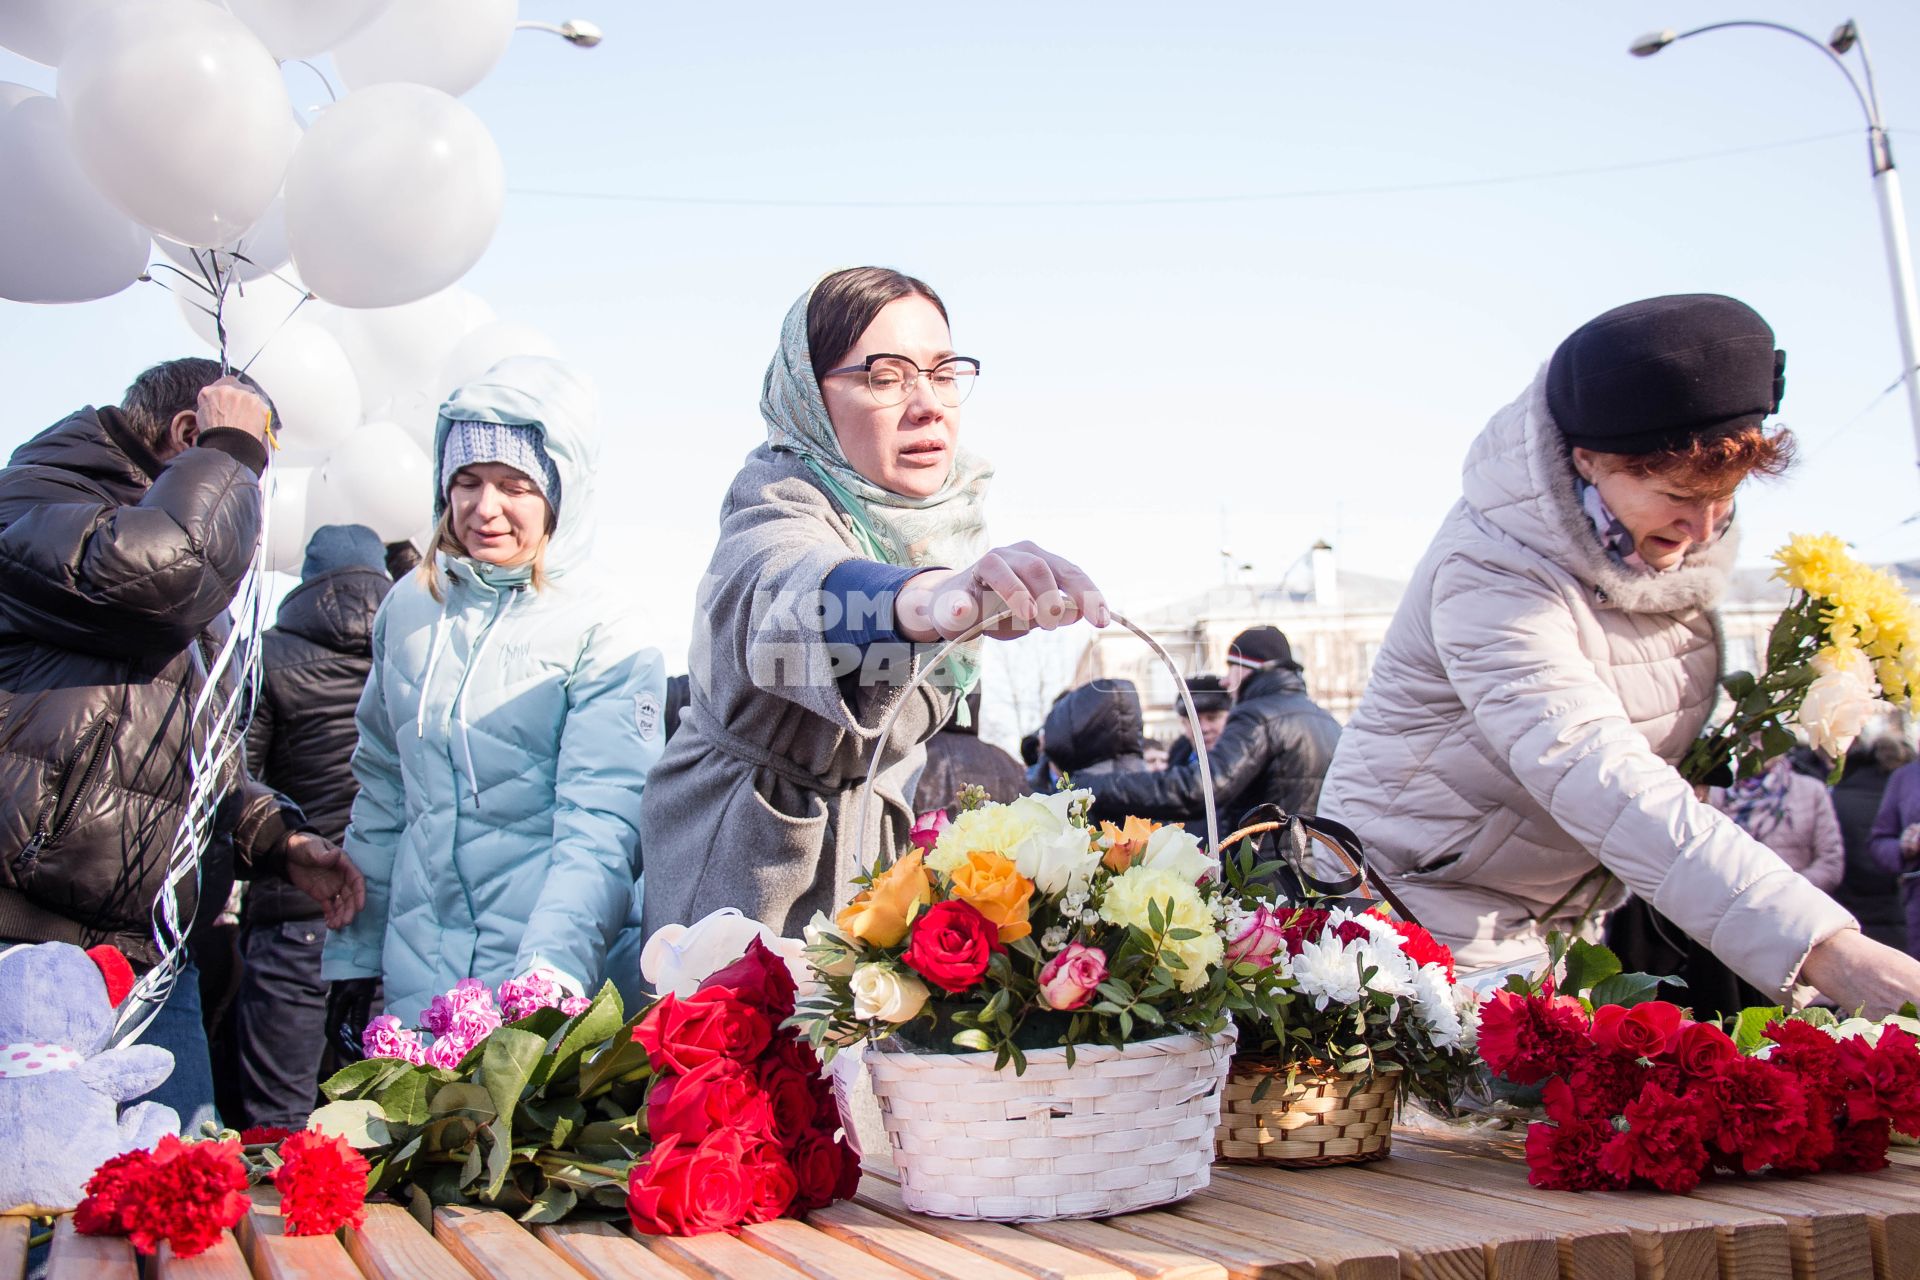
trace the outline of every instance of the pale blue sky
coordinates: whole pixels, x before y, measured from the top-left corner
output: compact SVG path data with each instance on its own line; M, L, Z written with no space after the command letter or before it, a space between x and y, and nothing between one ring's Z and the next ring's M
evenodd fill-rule
M1743 498L1750 561L1795 529L1839 531L1875 558L1920 557L1920 479L1903 399L1895 394L1852 422L1899 372L1890 298L1857 109L1841 79L1814 51L1771 33L1726 32L1635 61L1624 50L1645 29L1765 17L1824 34L1848 12L1809 5L1680 2L1344 6L995 2L943 7L525 0L523 17L594 19L608 38L591 52L526 32L469 101L499 138L511 189L498 238L465 283L507 318L542 328L601 385L607 443L603 551L623 562L673 663L684 653L694 582L711 548L718 500L739 459L760 437L757 389L784 310L815 275L871 261L922 274L947 297L958 347L986 366L962 434L1000 468L989 512L1000 540L1029 537L1082 562L1125 608L1144 608L1219 580L1222 542L1270 576L1323 536L1352 569L1403 576L1454 499L1466 444L1575 324L1645 294L1715 289L1744 297L1770 318L1790 355L1784 419L1813 447L1796 475ZM142 285L108 301L60 308L0 303L0 367L9 391L0 442L7 449L81 402L108 400L146 363L198 349L164 292ZM1881 0L1853 10L1872 44L1898 153L1920 187L1920 9ZM1615 165L1768 147L1630 171L1421 191L1357 191ZM554 198L549 190L738 200L724 204ZM52 73L0 52L0 76L50 88ZM1285 199L1079 204L1265 194L1308 193Z

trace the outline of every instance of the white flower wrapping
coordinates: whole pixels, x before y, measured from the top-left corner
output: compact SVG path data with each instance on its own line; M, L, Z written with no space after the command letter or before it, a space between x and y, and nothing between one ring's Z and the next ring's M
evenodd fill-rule
M783 938L761 923L748 918L736 909L726 908L713 912L690 926L672 924L662 927L648 940L641 957L642 976L650 989L661 995L692 996L703 980L741 958L755 937L785 961L797 984L804 992L814 980L800 940Z

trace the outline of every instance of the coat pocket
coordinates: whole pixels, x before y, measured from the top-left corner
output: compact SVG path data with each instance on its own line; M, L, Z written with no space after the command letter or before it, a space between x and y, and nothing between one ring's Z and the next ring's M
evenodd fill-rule
M111 714L102 716L88 729L62 766L54 781L53 796L42 806L30 838L15 858L13 872L22 884L32 875L38 862L45 853L55 849L71 829L99 784L113 738L115 719Z
M1522 822L1521 814L1505 807L1496 809L1482 818L1478 826L1468 834L1463 848L1443 854L1424 864L1402 873L1408 880L1421 883L1460 883L1474 880L1510 841Z

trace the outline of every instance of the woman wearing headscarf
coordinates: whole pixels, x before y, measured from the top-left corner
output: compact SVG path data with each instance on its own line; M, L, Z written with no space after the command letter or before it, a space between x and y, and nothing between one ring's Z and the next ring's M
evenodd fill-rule
M963 649L911 696L905 688L940 642L1008 609L1013 619L991 633L1003 639L1085 618L1105 626L1108 611L1097 589L1077 567L1029 543L989 550L984 519L989 464L959 444L960 406L973 385L979 362L954 351L944 305L925 283L883 268L856 268L828 275L792 306L764 382L761 409L768 439L750 454L722 502L720 539L702 584L690 654L690 696L679 730L648 782L643 821L646 933L732 906L786 935L851 896L857 857L904 846L914 817L910 799L929 738L974 683L975 653ZM880 760L868 828L858 832L859 790L876 747ZM903 698L907 701L883 743L880 726Z
M1779 474L1791 458L1791 436L1761 425L1778 408L1784 360L1765 321L1747 305L1715 294L1648 299L1607 312L1570 335L1526 392L1494 417L1468 452L1459 501L1415 573L1326 779L1320 811L1354 829L1401 900L1484 981L1545 963L1548 931L1565 931L1620 902L1622 885L1774 1001L1807 982L1845 1006L1888 1010L1920 995L1920 963L1863 937L1850 914L1699 795L1675 767L1708 721L1722 673L1716 605L1734 565L1733 492L1749 474Z
M575 995L592 993L608 973L607 957L624 927L633 924L640 800L647 773L664 743L665 675L658 650L641 646L618 591L586 562L592 543L598 448L592 394L568 366L556 360L514 356L455 393L441 408L436 437L436 537L428 561L390 591L374 623L372 672L357 710L359 741L351 763L358 786L345 850L368 880L366 907L349 927L328 935L322 973L341 984L329 1025L364 1023L373 978L384 978L386 1011L410 1027L434 997L471 976L490 985L538 974Z

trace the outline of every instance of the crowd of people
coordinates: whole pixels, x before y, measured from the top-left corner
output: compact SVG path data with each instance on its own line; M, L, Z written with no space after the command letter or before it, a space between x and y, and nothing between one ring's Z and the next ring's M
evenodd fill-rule
M1187 676L1201 740L1151 741L1133 684L1101 680L1062 693L1014 757L978 737L980 645L1110 616L1102 592L1077 565L1028 541L993 545L985 530L991 465L961 444L961 411L981 363L953 349L945 305L926 283L887 269L861 267L824 277L787 314L760 399L764 435L726 489L684 674L671 677L627 608L636 588L592 563L598 420L585 380L560 360L515 357L446 397L435 434L434 529L424 555L353 525L320 528L260 650L261 689L195 877L170 888L166 867L209 732L193 711L233 625L227 613L256 557L272 408L261 388L207 360L171 360L139 375L118 406L82 408L20 447L0 475L0 942L113 942L141 970L164 962L152 926L162 894L194 923L192 954L144 1038L174 1052L175 1073L155 1094L184 1120L293 1127L381 1009L408 1024L459 979L541 978L576 996L608 980L634 992L647 934L731 906L787 935L844 902L871 851L904 848L919 816L977 785L996 801L1070 784L1091 791L1094 818L1201 824L1209 779L1223 829L1260 804L1327 816L1356 832L1378 874L1483 984L1544 963L1548 934L1643 910L1658 937L1690 947L1770 1002L1808 985L1843 1007L1887 1010L1920 996L1920 896L1903 890L1920 865L1920 767L1900 730L1858 744L1832 789L1826 760L1782 759L1761 774L1698 791L1674 767L1712 716L1721 662L1714 608L1736 555L1735 490L1788 467L1792 436L1765 424L1782 396L1784 360L1765 321L1733 298L1689 294L1628 304L1578 329L1470 448L1461 497L1420 564L1348 726L1320 707L1283 631L1256 625L1233 639L1221 671ZM860 791L877 756L872 805Z

